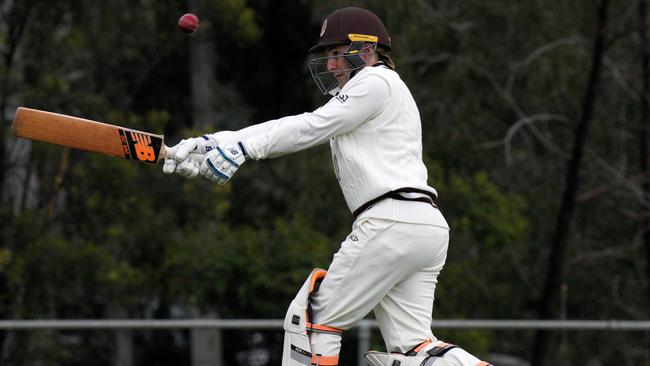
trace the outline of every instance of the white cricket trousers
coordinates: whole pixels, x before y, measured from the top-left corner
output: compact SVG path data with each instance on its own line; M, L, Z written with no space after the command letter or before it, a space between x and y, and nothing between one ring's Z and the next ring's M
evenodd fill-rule
M333 259L326 276L312 300L313 323L346 330L362 319L373 309L388 352L406 352L426 340L435 340L431 329L434 294L438 276L445 263L449 239L449 228L432 225L409 223L369 217L359 219ZM313 353L324 355L338 355L341 347L340 335L325 333L312 333L310 339Z

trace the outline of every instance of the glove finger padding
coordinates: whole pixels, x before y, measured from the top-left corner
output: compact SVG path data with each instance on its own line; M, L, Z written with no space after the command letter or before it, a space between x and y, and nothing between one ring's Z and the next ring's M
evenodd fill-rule
M198 144L197 143L197 138L191 138L189 139L185 139L180 142L171 149L171 155L169 152L166 157L172 159L176 160L177 162L181 162L186 159L189 153L197 148Z
M181 140L182 141L172 147L167 148L165 158L163 169L164 173L169 174L176 173L187 178L192 178L197 176L200 170L200 166L203 160L204 154L216 148L217 142L212 135L204 135L204 136Z
M176 146L172 147L167 148L165 152L165 156L163 168L163 172L166 174L171 174L175 172L177 164L178 163L173 157L176 153Z
M199 173L201 163L203 159L203 155L195 153L190 153L187 158L177 165L175 169L176 173L186 178L192 178L196 177Z
M200 172L205 178L223 185L230 179L245 161L245 157L240 144L231 145L223 148L217 145L216 149L211 151L206 154L200 168Z
M176 168L176 173L186 178L193 178L197 176L199 172L199 163L191 159L187 159L180 163Z
M163 172L166 174L172 174L174 173L176 169L177 163L175 160L171 159L165 159L163 167Z
M180 142L172 147L167 148L165 152L165 158L163 168L163 172L167 174L178 173L185 176L184 174L179 172L177 168L182 163L186 160L190 152L197 148L197 143L194 138L190 139L185 139Z

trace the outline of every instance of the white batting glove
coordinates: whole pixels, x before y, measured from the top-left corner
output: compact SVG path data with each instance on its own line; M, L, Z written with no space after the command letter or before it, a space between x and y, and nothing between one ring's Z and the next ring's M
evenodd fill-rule
M206 153L214 149L218 145L218 141L214 139L213 135L205 135L200 137L185 139L176 145L166 150L165 160L163 168L163 172L167 174L176 173L187 178L193 178L198 175L203 158Z
M205 178L223 185L231 178L243 163L245 162L247 154L243 144L240 142L235 144L223 147L218 145L216 149L211 151L206 154L200 167L200 172Z

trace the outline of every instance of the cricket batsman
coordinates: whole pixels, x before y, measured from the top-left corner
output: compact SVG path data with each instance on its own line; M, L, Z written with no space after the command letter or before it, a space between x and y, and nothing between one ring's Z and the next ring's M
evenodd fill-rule
M333 12L324 20L317 44L310 49L309 70L320 90L332 96L327 103L314 111L257 124L237 131L224 131L184 140L168 150L164 166L164 173L177 173L187 177L201 176L224 185L248 159L260 160L297 152L324 143L330 143L334 171L354 220L351 232L343 241L327 270L315 269L309 276L290 305L284 322L285 336L282 366L338 365L342 334L373 310L388 352L370 351L364 355L371 366L413 366L417 365L454 366L474 366L489 365L458 347L438 340L431 331L434 294L438 277L445 263L449 238L449 226L436 205L437 191L427 183L428 174L422 159L421 117L410 91L395 70L395 65L387 54L391 49L391 39L382 21L370 11L355 7L346 7Z

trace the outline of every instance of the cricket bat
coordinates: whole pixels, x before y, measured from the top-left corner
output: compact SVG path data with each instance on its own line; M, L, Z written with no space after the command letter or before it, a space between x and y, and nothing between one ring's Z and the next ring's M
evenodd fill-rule
M34 140L126 159L155 164L165 157L165 152L167 148L164 144L164 136L81 118L34 109L19 107L16 112L12 127L13 134L18 137Z

